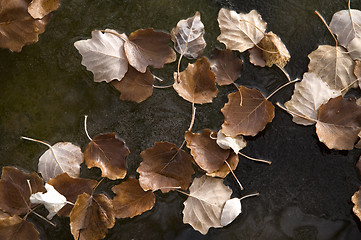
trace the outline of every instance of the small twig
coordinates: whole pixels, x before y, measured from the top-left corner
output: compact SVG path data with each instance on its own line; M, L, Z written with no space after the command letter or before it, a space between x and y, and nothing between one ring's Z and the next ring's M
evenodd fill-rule
M227 161L227 159L225 162L233 176L239 185L241 190L245 190L244 189L242 185L235 174L231 167Z
M87 121L88 115L85 115L84 118L84 128L86 135L90 141L93 141L91 137L90 137L88 132L87 129Z
M295 80L287 82L287 83L281 86L272 93L267 97L266 96L266 100L267 100L280 90L285 87L289 85L298 81L300 81L300 79L295 79Z
M270 165L271 165L272 162L270 161L265 160L251 157L244 154L240 152L237 154L241 154L240 155L253 161L261 162L266 163Z
M242 200L249 197L258 196L261 194L259 193L253 193L255 194L251 194L241 197L240 200Z

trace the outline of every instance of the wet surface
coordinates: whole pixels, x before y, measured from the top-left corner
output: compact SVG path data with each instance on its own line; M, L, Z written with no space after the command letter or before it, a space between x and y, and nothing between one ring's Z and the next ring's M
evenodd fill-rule
M80 65L81 57L73 45L75 41L91 37L91 30L111 28L128 34L138 29L150 27L169 32L179 20L192 16L199 10L206 30L205 38L208 44L204 54L209 57L214 46L223 47L216 39L219 34L217 19L218 10L223 7L246 13L255 8L268 24L267 30L279 35L290 51L291 59L286 68L292 79L302 76L307 69L308 60L307 55L321 44L333 44L333 40L318 17L313 12L317 9L328 22L336 11L347 8L347 1L305 0L234 1L228 0L155 0L151 1L131 0L72 0L63 0L61 8L53 14L52 19L38 43L25 47L21 53L12 53L7 50L0 50L0 84L2 92L0 96L0 166L13 165L29 171L36 171L38 158L47 148L35 143L21 141L19 137L23 135L47 141L52 144L61 141L70 141L84 148L88 141L83 129L83 115L89 114L88 127L91 136L101 133L115 131L125 140L132 153L128 159L128 176L137 176L135 171L141 160L138 154L158 141L169 141L180 145L191 118L191 105L178 96L173 89L155 90L153 96L141 104L119 101L119 94L110 84L92 82L92 74ZM346 240L361 239L361 235L357 226L359 222L352 213L351 195L361 186L360 178L354 166L360 154L360 150L346 151L329 150L318 141L314 127L304 127L293 123L289 115L276 107L276 116L263 132L253 138L247 138L249 144L242 152L251 156L273 161L271 167L241 158L236 173L246 190L241 192L232 177L228 176L224 182L233 189L235 197L259 191L260 197L243 200L243 213L230 225L222 229L211 229L205 237L181 222L184 197L177 193L163 194L156 192L157 202L152 210L132 219L118 220L114 228L110 230L106 239L305 239L339 239ZM266 95L287 81L278 68L259 68L248 64L248 54L242 54L245 63L242 75L237 83L258 88ZM224 120L220 110L227 101L227 94L236 90L232 87L221 87L213 104L206 104L198 107L194 131L200 131L206 127L217 131ZM59 227L54 228L35 216L29 219L35 223L41 234L41 239L71 239L68 219L54 218ZM170 64L163 69L152 72L170 83L176 64ZM294 87L289 86L271 98L272 103L288 101ZM99 171L82 168L82 176L98 177ZM114 183L108 180L100 190L109 189ZM361 9L361 1L353 1L353 8ZM186 67L188 61L183 61L182 68Z

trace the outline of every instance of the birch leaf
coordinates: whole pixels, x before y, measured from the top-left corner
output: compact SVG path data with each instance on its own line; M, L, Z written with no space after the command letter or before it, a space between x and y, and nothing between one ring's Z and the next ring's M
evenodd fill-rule
M219 130L217 134L217 138L216 142L220 148L221 147L223 149L228 149L233 148L231 149L235 152L234 153L238 154L240 150L244 148L247 144L243 136L240 135L235 137L228 137L224 134L223 134L222 130Z
M171 38L174 43L174 47L177 52L183 56L190 58L194 58L194 59L198 58L202 55L203 51L206 46L206 43L203 37L205 31L204 26L202 22L200 17L200 13L197 11L194 16L184 20L180 20L175 28L173 28L170 34Z
M28 11L31 16L35 19L40 19L49 14L49 13L58 9L60 5L60 0L34 0L29 4L28 9Z
M39 238L39 233L35 228L33 224L33 223L23 220L23 219L16 215L12 216L8 216L7 218L0 219L0 235L2 240L38 240Z
M85 66L89 71L93 72L95 82L100 82L104 81L108 83L115 79L120 80L122 79L128 70L128 61L125 54L124 47L124 39L128 39L125 34L121 34L121 35L114 30L106 29L104 33L100 31L92 31L92 38L87 40L81 40L74 43L74 45L82 56L82 60L81 64Z
M279 37L275 34L272 32L268 32L260 42L259 46L268 51L266 51L262 50L263 58L265 60L266 66L270 67L275 64L282 68L284 68L287 63L290 59L290 55L286 47Z
M229 200L232 193L232 190L223 184L223 180L221 179L213 178L205 176L200 177L202 178L195 178L190 188L190 195L184 203L183 218L183 223L188 223L196 230L200 232L205 235L211 227L218 228L224 227L221 224L221 215L223 207L227 200Z
M243 52L253 47L257 44L263 39L265 32L267 23L263 21L261 17L256 10L253 10L247 14L242 13L238 14L234 11L223 8L219 12L218 17L218 21L221 33L218 37L217 40L225 44L227 49L234 50L238 50L239 52Z

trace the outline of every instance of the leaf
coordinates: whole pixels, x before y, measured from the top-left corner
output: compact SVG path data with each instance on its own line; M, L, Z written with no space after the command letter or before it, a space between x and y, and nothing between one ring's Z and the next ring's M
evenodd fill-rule
M65 196L68 201L74 203L77 199L78 195L82 194L83 193L91 194L93 189L96 185L97 181L90 179L78 178L74 178L70 177L67 173L64 173L59 175L55 178L51 178L48 182L48 184L52 185L58 192ZM61 216L69 217L69 215L73 207L72 205L68 204L67 203L59 212L58 210L58 215Z
M170 36L168 33L160 32L156 32L151 28L146 29L140 29L136 31L131 33L124 45L125 52L130 65L134 67L139 72L145 73L147 69L147 66L151 66L155 68L162 68L164 64L170 63L176 60L176 55L172 48L170 48L168 44L170 40Z
M359 38L354 38L347 46L347 48L349 52L350 57L354 60L361 60L361 37L357 37Z
M202 57L204 58L199 59L193 64L189 64L185 71L180 73L180 80L178 83L177 74L175 71L174 76L175 81L173 85L174 88L181 97L189 102L201 104L206 103L211 103L213 98L216 97L218 92L215 81L215 74L211 71L209 62L206 57Z
M122 79L128 70L128 61L125 54L124 47L124 40L122 39L127 39L126 35L117 33L116 30L106 29L104 33L100 31L92 31L92 38L87 40L81 40L74 43L75 48L77 49L82 56L82 60L81 64L85 66L89 71L93 72L95 82L100 82L104 81L108 83L115 79L120 80Z
M354 214L361 220L361 187L359 190L355 192L351 198L351 200L354 204L353 209Z
M35 19L40 19L49 14L49 13L58 9L60 5L60 0L34 0L29 4L28 9L28 11L31 16Z
M106 177L112 180L121 179L125 177L127 172L126 165L126 158L130 152L129 148L125 144L125 142L118 138L114 132L107 134L100 134L93 138L91 142L87 146L84 152L84 156L85 162L88 168L97 167L101 169L102 173L102 177Z
M82 193L84 194L79 195L77 200L70 214L70 222L71 232L75 240L82 239L90 240L94 240L103 239L106 235L109 229L113 227L115 223L115 219L111 201L103 194L92 196L86 193Z
M223 149L228 149L233 148L231 149L235 152L234 153L238 154L240 150L244 148L247 144L245 140L241 135L234 137L228 137L224 134L223 134L222 130L219 130L217 134L217 139L216 141L217 145Z
M83 161L83 154L79 146L77 146L69 142L58 142L52 146L48 145L49 149L43 153L39 159L38 168L38 172L41 173L43 178L46 183L51 178L53 178L60 174L66 172L69 176L74 177L78 177L80 173L80 165Z
M346 99L341 96L331 99L329 102L323 105L319 108L318 119L316 126L316 132L318 136L320 141L324 143L329 149L345 150L349 150L353 149L355 143L358 138L358 134L361 130L361 106L358 106L355 99Z
M322 81L315 73L305 73L302 81L295 84L295 89L293 94L291 100L285 103L286 108L290 111L300 115L305 116L305 119L293 114L293 121L298 124L307 125L311 125L317 122L317 115L319 107L323 104L327 103L330 99L341 95L341 91L332 90L327 83Z
M358 82L360 89L361 87L361 61L357 60L356 59L355 64L354 73L356 77L359 81Z
M184 190L188 189L189 185L191 181L191 177L194 173L191 156L182 150L177 148L174 144L167 142L156 142L154 148L149 148L141 152L141 156L143 160L137 170L140 175L139 178L140 185L145 191L150 190L155 191L159 189L164 193L174 190L174 188L180 187Z
M233 198L228 200L227 200L223 208L221 216L221 224L222 226L226 226L228 225L235 220L235 219L242 211L241 200L238 198Z
M16 215L12 216L8 216L7 218L0 219L0 235L2 240L38 240L39 238L39 233L35 228L33 224L33 223L23 220L23 219Z
M34 43L38 41L38 35L45 31L45 27L49 21L51 17L47 16L41 19L33 19L27 11L28 7L28 1L24 0L10 0L6 1L2 1L0 9L0 48L7 48L15 52L20 52L23 46L29 44Z
M217 84L220 85L228 85L233 83L240 77L242 68L242 59L238 58L231 50L222 50L214 49L212 56L210 60L211 66L211 70L214 72Z
M226 162L216 171L211 173L206 173L207 176L213 177L224 178L230 173L230 169L231 168L233 172L237 167L239 162L239 159L237 154L233 152L230 152L230 154L226 161L227 161L227 163ZM228 163L229 165L229 167L227 164Z
M336 12L333 16L329 26L332 32L337 35L338 42L344 47L346 48L350 41L352 41L356 36L360 36L361 32L361 11L359 10L351 9L352 21L349 10L343 10Z
M173 28L170 34L171 38L174 43L174 47L177 52L183 56L190 58L194 58L194 59L198 58L202 55L203 51L206 46L206 43L203 37L205 31L203 23L201 22L200 13L197 11L194 16L184 20L180 20L175 28Z
M268 32L260 42L259 46L268 51L266 51L262 50L263 58L265 61L267 66L270 67L275 64L279 66L280 68L284 68L287 63L290 59L290 55L286 47L279 37L275 34L272 32Z
M223 207L225 203L230 197L232 193L232 190L223 184L223 180L221 179L213 178L205 176L200 177L202 178L195 178L190 188L190 195L184 203L183 218L183 223L188 223L196 230L200 232L204 235L207 234L210 227L218 228L222 228L221 221L221 214Z
M112 190L116 195L112 200L112 204L114 209L114 213L116 218L132 218L135 216L140 215L144 212L152 209L155 203L155 194L151 191L144 191L139 184L138 180L133 178L129 178L128 180L120 184L113 187Z
M243 52L253 47L257 44L263 39L265 32L267 23L263 21L261 17L256 10L253 10L247 14L238 14L234 11L232 11L222 8L219 12L218 17L218 21L221 33L217 38L217 40L225 44L227 49L234 50L238 50L239 52Z
M138 72L137 70L130 66L128 66L128 71L121 81L114 80L111 82L116 89L121 93L120 99L123 100L133 101L139 103L145 100L152 95L153 91L154 78L151 72L147 69L145 73Z
M19 215L26 214L31 206L30 199L30 195L34 192L45 192L45 190L42 179L34 171L30 174L24 172L14 167L3 167L2 174L0 182L0 209L12 215L16 214ZM30 191L29 183L31 187Z
M312 72L316 74L331 87L331 89L337 90L341 90L346 87L347 87L356 79L351 69L354 69L354 62L343 48L338 46L337 48L332 46L326 45L321 45L314 51L308 55L310 61L308 66L309 72Z
M221 110L223 114L225 119L222 128L222 132L227 136L234 137L238 135L254 136L265 128L267 122L271 122L274 116L274 107L271 102L268 101L259 90L255 89L251 89L240 85L239 92L234 92L229 94L228 97L229 100ZM240 91L242 95L241 99ZM242 99L242 105L240 104Z
M56 215L58 211L64 207L67 203L67 199L57 191L55 190L53 186L47 183L45 185L47 192L45 193L40 192L32 194L30 197L30 202L34 204L42 204L46 207L49 212L49 213L47 217L50 221L52 219L54 215Z
M262 50L255 46L255 47L252 48L248 50L249 54L249 61L256 66L264 67L266 66L266 62L263 57L263 53Z
M193 133L188 130L185 134L185 139L187 143L187 147L191 150L191 154L199 167L208 173L212 173L218 170L224 163L228 158L230 154L230 150L225 150L221 148L217 145L216 140L211 138L211 135L216 134L209 129L204 129L202 133Z

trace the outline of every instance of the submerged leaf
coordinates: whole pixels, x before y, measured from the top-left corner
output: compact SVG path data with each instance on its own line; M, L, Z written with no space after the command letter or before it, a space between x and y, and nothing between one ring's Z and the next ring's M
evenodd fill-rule
M262 50L263 58L264 59L267 66L270 67L275 64L279 66L280 68L284 68L290 58L290 55L286 47L279 37L275 34L272 32L268 32L261 41L259 45L264 49L267 51Z
M40 19L49 14L49 13L58 9L60 5L60 0L34 0L29 4L28 9L28 11L31 16L35 19Z
M126 158L130 152L129 148L125 144L125 142L118 138L115 133L110 133L108 134L100 134L93 138L91 142L87 146L84 152L84 156L85 162L88 168L97 167L102 170L102 177L106 177L112 180L121 179L125 177L127 172L126 165Z
M174 144L167 142L156 142L154 148L149 148L141 152L141 156L143 160L137 170L140 175L139 180L141 186L145 191L150 190L154 191L160 189L164 193L179 187L184 190L188 189L194 171L192 165L192 157L184 151L177 148Z
M12 216L9 216L5 218L0 219L0 235L2 240L38 240L39 238L39 233L35 228L33 224L33 223L23 220L23 219L16 215Z
M155 194L151 191L144 191L139 184L138 180L133 178L129 178L128 180L120 184L113 187L112 190L116 195L112 200L112 204L114 209L114 213L116 218L131 218L137 215L139 215L148 210L152 209L155 203Z

